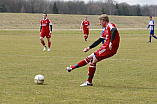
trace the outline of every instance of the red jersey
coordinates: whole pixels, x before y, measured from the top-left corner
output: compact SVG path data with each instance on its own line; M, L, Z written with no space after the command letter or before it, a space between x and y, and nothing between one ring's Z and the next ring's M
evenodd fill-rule
M83 26L83 29L89 29L87 28L90 24L90 22L88 21L84 21L86 20L82 21L81 25Z
M41 32L49 32L50 30L49 29L49 25L52 25L50 20L46 18L45 21L43 18L40 22L40 26L42 26Z
M112 28L116 28L117 29L115 25L112 23L108 23L108 26L107 24L106 28L101 36L101 38L104 38L106 40L104 44L101 46L107 49L109 49L109 44L111 40L111 30ZM117 50L119 46L120 38L118 31L118 29L117 32L117 33L112 43L112 50L118 51Z

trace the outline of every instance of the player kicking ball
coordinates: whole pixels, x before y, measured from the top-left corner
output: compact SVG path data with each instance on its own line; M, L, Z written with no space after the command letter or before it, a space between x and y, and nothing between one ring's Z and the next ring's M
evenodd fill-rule
M86 82L80 85L81 86L92 86L93 84L92 85L92 80L94 76L94 74L96 70L96 63L104 59L108 58L112 56L117 52L119 45L120 41L120 37L118 31L116 27L113 23L109 23L109 17L106 15L104 14L99 17L98 18L99 22L103 29L104 27L105 29L103 33L97 41L96 41L90 46L84 49L83 52L86 52L95 47L99 44L104 40L105 40L104 44L102 44L101 48L90 55L83 60L78 63L75 65L68 67L66 67L67 71L70 72L76 68L78 68L88 64L89 62L90 64L88 74L88 78Z
M42 39L46 36L48 43L48 50L47 51L50 51L51 41L50 40L52 32L52 25L50 20L48 19L47 18L47 13L44 13L43 16L43 18L40 22L40 38L41 42L44 47L43 51L46 51L47 48L47 45L46 47L44 40ZM50 25L50 29L49 31L49 27Z

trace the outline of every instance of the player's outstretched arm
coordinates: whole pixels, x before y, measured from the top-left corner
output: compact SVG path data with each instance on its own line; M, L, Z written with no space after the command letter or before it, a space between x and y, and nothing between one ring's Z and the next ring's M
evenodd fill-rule
M90 46L84 49L83 52L86 52L95 47L99 44L104 40L106 40L104 38L100 38L96 41Z
M99 44L104 40L106 39L100 37L97 41L96 41L90 46L88 47L91 49L95 47Z

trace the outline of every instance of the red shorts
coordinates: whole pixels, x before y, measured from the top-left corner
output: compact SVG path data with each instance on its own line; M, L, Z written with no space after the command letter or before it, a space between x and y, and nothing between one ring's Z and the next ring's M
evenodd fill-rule
M89 33L89 29L87 28L85 29L83 29L83 33L88 35Z
M100 48L100 49L94 52L95 56L96 57L98 61L100 61L104 59L108 58L114 55L115 53L116 55L117 49L111 50L104 48Z
M46 38L51 38L51 36L50 32L42 32L39 34L41 35L39 36L44 38L46 35Z

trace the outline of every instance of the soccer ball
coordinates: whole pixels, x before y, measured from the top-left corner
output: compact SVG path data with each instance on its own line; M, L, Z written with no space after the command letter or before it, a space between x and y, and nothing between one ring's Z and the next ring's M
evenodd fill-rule
M34 81L36 84L43 84L45 79L43 75L39 74L35 76Z

